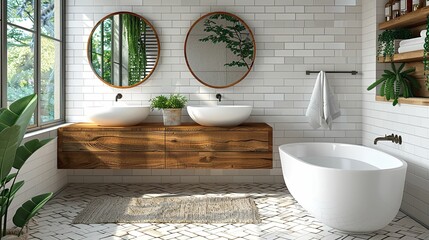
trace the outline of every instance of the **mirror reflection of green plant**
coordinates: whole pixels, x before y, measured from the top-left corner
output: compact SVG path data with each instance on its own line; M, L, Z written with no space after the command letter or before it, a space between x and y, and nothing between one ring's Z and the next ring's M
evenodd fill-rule
M136 16L129 14L123 14L123 22L128 44L128 75L129 85L133 85L141 81L141 79L145 77L147 61L146 52L146 47L143 41L144 36L146 33L146 24L143 20Z
M379 90L380 96L385 96L386 100L393 99L393 106L397 105L399 97L403 96L404 98L413 97L413 91L421 88L419 82L411 74L415 72L415 68L410 68L406 70L402 71L406 63L402 63L400 67L396 68L395 64L391 63L392 70L384 70L382 77L369 86L367 89L369 91L381 84L380 91Z
M149 100L151 104L150 105L151 109L160 109L179 108L184 108L188 100L185 96L178 94L173 94L168 97L162 95L156 96L156 97Z
M235 17L227 14L214 14L204 21L204 31L211 34L206 37L199 39L199 41L204 42L212 42L213 44L224 43L226 44L226 48L230 50L233 54L239 58L238 62L234 60L228 63L224 64L224 66L233 67L233 66L240 67L245 67L248 69L250 69L251 62L253 58L254 50L253 42L250 38L250 34L247 30L245 26ZM219 19L224 20L230 24L224 25L217 23L220 21L214 21Z

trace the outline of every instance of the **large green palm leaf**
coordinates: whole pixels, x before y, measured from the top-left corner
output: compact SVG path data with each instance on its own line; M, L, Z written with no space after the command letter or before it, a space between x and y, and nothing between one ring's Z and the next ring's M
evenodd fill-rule
M20 130L19 126L13 125L15 126L4 128L0 133L0 177L1 183L8 176L12 168L13 164L13 159L15 159L16 151L20 143L19 136Z
M50 193L46 193L34 197L26 202L19 208L17 210L13 218L13 223L17 226L23 228L28 222L49 200L52 196L54 194Z
M40 141L38 139L34 139L32 140L27 142L23 145L18 148L16 152L15 160L13 164L13 167L18 170L21 169L24 164L32 154L45 145L53 139L47 139Z
M28 125L30 121L36 107L37 101L37 94L33 94L22 98L14 102L10 105L8 109L3 109L0 114L0 131L5 128L14 125L20 126L21 128L19 132L19 142L21 142L25 134Z

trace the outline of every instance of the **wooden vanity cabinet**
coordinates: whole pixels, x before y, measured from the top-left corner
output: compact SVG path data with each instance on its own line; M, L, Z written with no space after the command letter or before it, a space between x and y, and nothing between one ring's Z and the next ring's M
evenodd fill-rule
M231 128L207 127L196 125L186 125L175 127L170 127L166 129L166 168L205 168L238 169L272 168L272 128L264 123L254 123L252 124L245 124Z
M151 168L155 169L196 168L231 169L245 169L272 168L272 128L264 123L249 123L234 127L205 127L192 123L184 124L180 126L164 126L159 123L147 123L135 126L125 127L105 127L87 123L78 123L58 129L58 168L65 169L134 169Z
M58 168L63 169L95 169L154 168L165 168L164 128L156 124L147 124L143 126L117 127L106 127L93 124L84 123L80 123L64 127L58 129Z

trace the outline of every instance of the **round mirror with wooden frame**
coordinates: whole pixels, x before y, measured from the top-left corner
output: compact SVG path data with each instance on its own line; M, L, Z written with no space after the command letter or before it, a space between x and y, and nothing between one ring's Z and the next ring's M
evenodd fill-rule
M253 34L248 25L240 18L233 14L225 12L211 12L199 18L191 27L187 34L185 42L184 51L186 63L191 73L198 81L207 86L213 88L226 88L235 85L246 77L252 69L255 58L256 46Z
M160 54L160 42L156 31L152 24L143 17L131 12L116 12L106 16L97 23L90 34L87 47L87 52L88 60L92 69L99 79L110 86L117 88L128 88L136 86L142 83L149 78L157 66Z

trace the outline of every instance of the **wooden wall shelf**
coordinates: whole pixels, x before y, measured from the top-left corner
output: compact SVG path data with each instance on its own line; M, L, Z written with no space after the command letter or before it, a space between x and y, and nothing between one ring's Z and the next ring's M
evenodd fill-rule
M409 13L392 20L385 22L379 24L379 29L382 30L392 29L396 28L413 27L425 24L426 22L426 18L429 13L429 7L425 7L413 12Z
M399 104L407 104L416 105L429 106L429 98L413 97L411 98L399 98L398 100ZM388 101L386 100L384 96L376 96L376 101L388 102L392 102L392 100Z
M63 169L127 169L150 168L167 169L184 168L233 169L243 169L272 168L272 128L265 123L248 123L235 127L206 127L191 123L187 123L180 126L164 126L160 123L150 123L127 127L105 127L87 123L81 123L58 128L58 168Z
M423 61L424 50L419 50L417 51L409 52L397 54L394 54L393 59L386 57L386 59L383 57L378 57L378 62L382 63L397 62L410 62Z

